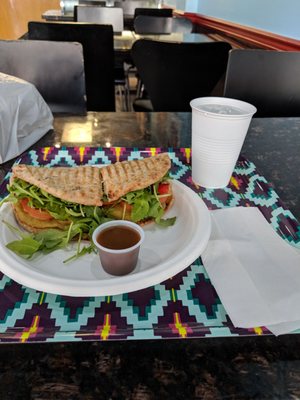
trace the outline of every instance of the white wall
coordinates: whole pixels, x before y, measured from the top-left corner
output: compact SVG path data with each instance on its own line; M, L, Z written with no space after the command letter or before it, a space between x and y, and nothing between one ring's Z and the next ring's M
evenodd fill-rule
M249 26L274 33L284 36L300 40L300 0L184 0L165 0L165 2L179 9L189 12L193 12L226 20L240 24Z

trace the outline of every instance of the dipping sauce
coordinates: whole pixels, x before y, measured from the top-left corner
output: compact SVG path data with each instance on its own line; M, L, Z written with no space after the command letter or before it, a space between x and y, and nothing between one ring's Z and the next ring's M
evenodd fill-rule
M129 248L133 246L139 242L141 238L140 234L134 229L130 227L126 226L114 226L107 228L100 232L96 238L97 242L102 246L109 249L117 250Z
M98 251L102 268L103 270L112 275L120 276L128 274L134 270L137 264L141 245L144 240L145 236L144 230L137 224L126 220L114 220L99 225L94 231L92 237L93 242Z

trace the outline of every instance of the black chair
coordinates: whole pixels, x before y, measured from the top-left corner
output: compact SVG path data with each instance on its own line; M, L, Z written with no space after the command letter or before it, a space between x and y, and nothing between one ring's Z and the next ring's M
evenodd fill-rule
M138 34L167 34L179 32L184 33L191 33L193 29L193 23L189 19L181 17L160 17L144 15L138 15L134 20L134 31Z
M134 19L134 27L135 33L142 35L146 35L150 34L155 35L177 33L191 33L193 29L193 23L189 19L181 17L172 17L140 15ZM147 95L146 94L145 88L139 76L137 87L137 96L140 97Z
M257 108L257 112L254 117L300 117L300 52L260 50L250 50L231 50L229 55L228 64L225 80L224 96L246 101L252 104Z
M106 1L94 0L80 0L76 1L73 0L75 4L75 5L73 5L74 9L76 5L88 5L98 6L105 7L106 5Z
M173 9L171 8L152 8L136 7L134 10L134 19L138 16L142 15L158 17L172 17L173 15Z
M137 8L143 7L145 5L145 1L143 0L126 0L120 2L120 6L123 10L124 16L124 29L133 31L133 22L135 10Z
M180 43L160 42L146 39L142 39L135 42L132 48L132 57L135 65L148 94L154 111L190 111L190 101L194 98L211 95L215 87L224 75L226 70L228 55L231 45L225 42L193 43ZM136 99L133 104L134 110L139 111L151 110L151 107L142 99Z
M87 23L65 22L39 22L33 21L28 23L28 38L36 40L69 41L75 41L81 43L83 48L85 70L87 101L87 107L88 111L115 111L114 65L113 29L111 25L103 25Z
M115 34L123 32L124 26L124 20L123 9L119 7L105 7L97 5L78 5L74 7L74 20L77 22L90 22L100 24L105 24L112 25ZM123 65L123 61L118 59L115 53L114 77L116 92L120 98L122 103L122 108L127 111L129 110L129 94L128 82L126 78L124 69Z
M86 114L84 65L83 58L83 52L82 45L78 43L46 41L18 40L14 41L6 40L0 40L0 72L20 78L31 83L35 86L50 108L53 113Z

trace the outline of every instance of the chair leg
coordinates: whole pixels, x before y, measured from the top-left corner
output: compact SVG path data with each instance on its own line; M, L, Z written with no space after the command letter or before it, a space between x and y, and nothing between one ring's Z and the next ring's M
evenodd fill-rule
M116 94L119 98L121 101L121 105L122 111L130 111L130 94L128 86L126 82L122 81L123 82L116 82Z
M125 111L130 111L130 89L128 85L127 81L125 78L125 83L123 88L124 90L124 101Z
M144 86L140 78L138 78L137 87L137 98L141 98L143 97L144 87Z

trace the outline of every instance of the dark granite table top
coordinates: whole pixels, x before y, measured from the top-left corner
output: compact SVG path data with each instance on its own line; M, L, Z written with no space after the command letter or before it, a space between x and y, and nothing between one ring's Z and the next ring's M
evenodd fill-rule
M175 399L300 399L300 335L285 335L277 338L273 336L257 337L146 341L65 343L13 345L0 345L0 399L128 399L132 400ZM50 145L115 146L190 147L190 132L191 122L189 113L91 113L86 117L68 117L55 119L54 131L48 133L33 147ZM242 151L259 169L269 182L273 183L277 192L296 217L300 219L300 118L277 119L253 119ZM10 168L12 161L0 166L2 175Z

